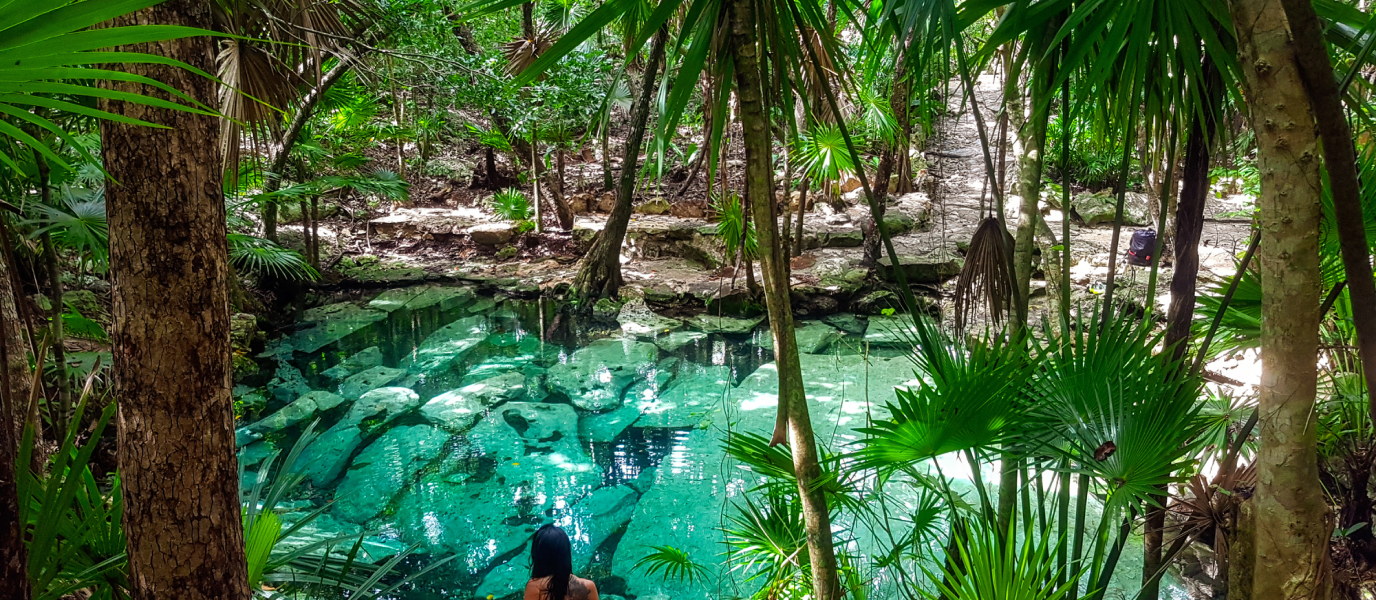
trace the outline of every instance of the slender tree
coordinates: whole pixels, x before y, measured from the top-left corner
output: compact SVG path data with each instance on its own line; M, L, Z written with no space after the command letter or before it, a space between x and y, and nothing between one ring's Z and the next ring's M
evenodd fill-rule
M103 163L114 181L106 191L111 244L114 385L119 398L118 439L130 586L135 600L166 598L243 600L249 595L240 511L231 401L226 229L217 120L212 116L105 100L102 109L167 127L156 129L106 122L101 125ZM117 24L151 24L206 28L213 24L210 3L174 0L113 20ZM151 63L124 66L129 73L163 81L206 106L216 103L215 82L189 72ZM209 73L214 68L215 44L209 37L135 45L124 49L179 60ZM118 90L168 96L130 81L108 84Z
M638 158L646 130L651 106L651 100L655 93L655 80L660 62L664 59L667 36L667 25L656 31L639 94L631 116L631 131L625 145L623 163L617 190L617 202L608 218L606 225L593 243L573 283L573 291L582 299L615 298L623 282L620 266L621 250L631 215L636 177L639 173Z
M788 259L783 253L778 227L777 203L773 201L771 137L761 76L761 62L756 41L756 4L750 0L732 0L725 6L730 12L730 49L732 53L746 157L746 195L751 198L762 269L762 276L779 380L779 421L786 424L805 524L814 590L813 597L819 600L838 600L842 596L825 492L816 483L822 475L814 432L811 424L794 330L788 274ZM777 426L772 443L781 443L782 428Z
M1251 122L1256 135L1262 187L1259 201L1261 282L1263 287L1261 356L1263 365L1259 403L1261 431L1256 464L1258 486L1251 502L1257 528L1254 533L1255 566L1251 597L1263 600L1327 599L1332 580L1327 547L1331 530L1329 511L1318 476L1315 417L1320 290L1319 239L1321 208L1318 152L1313 116L1294 54L1291 35L1280 0L1232 0L1231 5Z
M27 600L31 594L27 568L28 556L24 538L24 526L19 517L20 509L18 498L18 439L15 424L22 421L21 415L28 393L27 359L21 324L17 314L7 261L0 257L0 524L0 581L0 589L8 590L15 600ZM9 240L0 238L0 243L8 245ZM0 214L0 220L8 217Z

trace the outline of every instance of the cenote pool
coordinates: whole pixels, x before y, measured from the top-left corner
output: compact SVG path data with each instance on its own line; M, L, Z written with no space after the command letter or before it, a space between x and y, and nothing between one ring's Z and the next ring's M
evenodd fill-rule
M374 297L307 310L296 331L269 342L262 356L265 386L236 385L236 397L266 403L258 415L239 423L240 454L248 486L269 453L288 450L313 420L319 435L299 459L307 482L285 503L287 524L328 503L325 513L282 544L295 547L339 535L365 533L364 559L381 560L416 542L424 555L404 561L402 571L418 569L434 557L459 556L406 588L404 598L503 598L520 593L529 574L527 541L536 528L551 521L565 527L574 541L574 572L595 580L605 598L678 599L749 597L760 585L725 560L724 529L736 504L759 497L760 476L734 463L721 446L728 431L771 432L774 420L777 384L767 323L701 315L683 319L658 316L636 301L624 307L617 322L570 319L551 302L485 298L468 287L427 286L386 291ZM900 386L914 381L913 363L905 356L899 319L842 315L797 324L803 370L818 440L829 450L841 452ZM649 575L635 565L656 546L675 546L709 569L710 577L690 584ZM879 531L843 518L837 525L850 553L863 558L878 547ZM1116 576L1129 590L1141 574L1140 548L1128 547ZM894 597L890 573L866 567L872 598ZM971 476L968 467L955 460L941 465L945 474ZM984 481L996 481L993 466L984 466Z

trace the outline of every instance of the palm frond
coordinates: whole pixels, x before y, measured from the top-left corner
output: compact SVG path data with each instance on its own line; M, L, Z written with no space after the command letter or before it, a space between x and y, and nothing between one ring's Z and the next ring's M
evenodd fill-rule
M96 265L97 270L103 271L109 260L109 231L106 215L104 189L86 190L64 187L60 205L52 206L40 203L30 205L38 214L37 218L27 222L35 228L30 237L35 238L47 232L57 245L74 251L84 260L89 260Z
M1004 599L1033 600L1061 600L1079 586L1079 573L1068 573L1058 566L1056 549L1061 541L1052 538L1049 532L1027 532L1020 543L1009 542L1015 538L1010 534L999 535L992 526L978 526L966 535L954 535L956 552L946 567L937 572L922 567L937 588L933 590L921 590L924 596L933 600L981 600Z
M709 570L704 566L696 562L684 551L673 546L652 546L652 552L638 560L634 566L635 570L644 570L646 576L652 577L659 574L663 581L679 581L691 584L706 580L710 574Z
M954 315L957 330L964 331L973 313L981 307L987 311L992 322L996 324L1003 322L1004 312L1011 302L1012 288L1010 253L1011 237L996 217L986 217L982 221L971 240L957 284L954 296Z
M494 212L498 217L510 221L524 221L531 218L533 210L529 200L523 192L514 188L508 188L499 192L492 197L490 204Z
M298 252L285 248L265 239L243 234L231 233L228 237L230 261L235 267L244 271L291 280L314 280L319 278L319 273Z

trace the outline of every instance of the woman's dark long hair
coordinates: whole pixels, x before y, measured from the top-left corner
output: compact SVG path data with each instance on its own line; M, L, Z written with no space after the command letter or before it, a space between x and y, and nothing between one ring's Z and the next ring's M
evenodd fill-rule
M531 551L531 580L550 577L545 591L547 600L565 600L572 571L571 564L571 543L565 531L552 524L547 524L539 529L534 535Z

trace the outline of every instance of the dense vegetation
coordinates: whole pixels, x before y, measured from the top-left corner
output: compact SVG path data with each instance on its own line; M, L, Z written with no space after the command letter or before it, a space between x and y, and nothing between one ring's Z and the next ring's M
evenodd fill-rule
M1369 598L1376 593L1376 506L1371 485L1376 427L1375 161L1371 115L1376 21L1368 2L1343 0L882 0L870 2L795 0L481 0L461 5L430 0L15 0L0 4L0 415L0 587L12 598L269 598L333 587L347 598L396 597L453 556L421 556L416 545L374 564L358 556L362 535L278 548L307 523L284 526L274 509L305 479L296 461L311 431L245 486L236 456L235 419L262 410L232 393L234 378L255 369L249 350L257 321L278 326L378 261L372 222L416 205L482 215L459 232L441 267L552 259L577 266L571 278L527 292L553 299L564 313L593 314L630 298L622 269L635 214L711 219L720 246L709 270L746 280L745 304L767 314L779 384L775 430L731 432L725 450L765 481L725 522L725 560L761 583L757 598L865 598L882 577L908 598L1103 599L1125 549L1140 534L1145 548L1137 598L1162 598L1161 576L1203 553L1212 556L1201 598ZM809 246L806 219L859 213L865 287L894 299L879 315L901 316L920 381L896 394L853 444L828 448L814 433L794 323ZM925 146L959 115L973 116L981 211L954 287L910 286L886 210L934 182ZM1199 285L1206 202L1240 193L1250 240L1231 277ZM1102 295L1074 282L1072 221L1088 215L1087 201L1106 204L1111 233ZM1142 194L1155 236L1141 302L1128 299L1117 258L1129 247L1125 201ZM663 546L641 561L645 577L692 581L721 559ZM1205 367L1215 359L1257 350L1262 370L1253 394L1232 394ZM863 562L851 552L845 530L863 522L886 552ZM973 491L939 468L941 456L972 466ZM604 214L595 235L579 240L575 221L593 207ZM1034 301L1034 279L1046 279L1046 301Z

